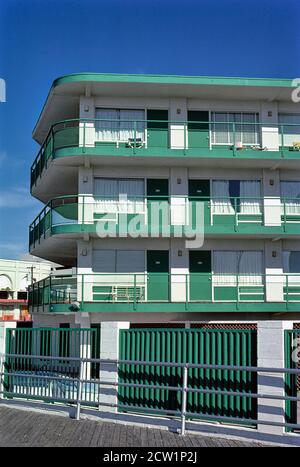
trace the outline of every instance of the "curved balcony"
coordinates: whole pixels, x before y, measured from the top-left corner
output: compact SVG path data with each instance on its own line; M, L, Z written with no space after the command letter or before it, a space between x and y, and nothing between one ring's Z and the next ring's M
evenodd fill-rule
M84 196L77 195L56 198L50 201L32 223L29 229L29 239L30 251L34 250L44 240L49 237L64 234L77 235L84 232L103 238L112 237L156 238L161 237L184 237L192 239L196 235L221 235L238 236L242 235L253 236L259 235L269 237L281 235L299 236L300 232L300 199L292 199L276 200L271 203L270 199L233 197L229 198L222 198L214 197L210 199L181 196L170 196L163 199L153 196L149 198L141 197L129 198L125 197L115 198Z
M37 185L38 181L53 159L76 156L116 156L153 157L157 158L164 157L184 157L186 162L189 158L196 159L214 158L235 159L235 164L246 159L253 159L260 163L261 161L288 160L300 161L300 132L299 125L295 124L244 123L240 122L196 121L142 120L127 120L73 119L55 123L51 128L31 168L31 190Z
M275 312L294 311L299 312L300 294L300 274L236 274L192 273L187 274L151 273L97 273L60 277L51 276L29 287L29 307L32 312L144 312L230 312L238 311L255 312Z

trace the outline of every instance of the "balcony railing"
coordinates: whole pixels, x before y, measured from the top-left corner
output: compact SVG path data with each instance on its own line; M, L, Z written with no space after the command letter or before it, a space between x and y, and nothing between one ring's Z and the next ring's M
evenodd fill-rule
M30 226L30 247L33 248L40 243L42 239L54 234L86 231L103 237L127 236L162 237L175 236L192 238L195 233L255 233L259 234L268 233L289 233L300 234L300 199L288 198L271 200L251 197L225 197L201 198L182 196L154 197L132 197L128 198L81 196L74 196L58 197L50 201L36 218Z
M134 309L138 306L141 310L145 304L200 304L257 304L257 311L264 311L263 304L269 303L272 307L276 303L286 304L295 303L299 308L300 296L300 274L290 274L282 273L276 274L226 273L222 274L210 273L190 273L176 274L147 272L149 273L107 273L81 274L70 277L59 277L51 276L36 283L29 288L29 305L32 309L37 308L41 311L51 311L54 304L56 311L101 311L101 307L106 304L132 304ZM93 304L96 308L88 308Z
M31 168L31 187L35 186L38 179L52 158L67 155L110 155L171 156L211 157L268 158L300 158L300 125L295 124L246 123L209 121L125 120L73 119L55 123L51 128Z

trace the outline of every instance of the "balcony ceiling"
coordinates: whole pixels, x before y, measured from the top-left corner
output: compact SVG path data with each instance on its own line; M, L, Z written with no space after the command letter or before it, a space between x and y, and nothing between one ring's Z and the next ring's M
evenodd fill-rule
M242 78L202 77L154 75L131 75L88 73L78 73L80 74L69 75L59 78L54 81L36 125L33 131L33 137L40 145L44 140L52 123L60 120L78 118L79 114L79 99L81 95L94 96L109 96L148 97L182 97L204 99L241 100L250 101L256 100L265 101L291 101L292 79Z

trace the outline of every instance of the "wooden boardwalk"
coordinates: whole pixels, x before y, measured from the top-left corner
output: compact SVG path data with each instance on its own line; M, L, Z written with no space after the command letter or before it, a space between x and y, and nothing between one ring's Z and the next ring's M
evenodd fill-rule
M229 447L254 447L261 446L261 444L223 439L211 436L189 435L183 436L164 430L126 425L118 423L104 422L85 419L78 421L65 417L51 414L5 407L0 407L0 447L8 446L13 447L37 446L44 447L49 446L66 447L93 447L97 446L106 447Z

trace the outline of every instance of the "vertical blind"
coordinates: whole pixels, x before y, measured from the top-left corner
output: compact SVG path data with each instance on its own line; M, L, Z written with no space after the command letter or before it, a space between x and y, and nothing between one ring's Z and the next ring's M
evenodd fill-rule
M260 214L262 210L260 195L261 197L261 186L260 181L251 180L249 181L225 180L213 180L212 185L212 193L213 197L212 204L212 210L213 214L235 214L235 206L239 212L243 214Z
M145 252L142 250L93 250L93 271L101 273L145 273Z
M96 137L96 141L108 141L117 142L115 141L127 142L129 138L134 138L134 128L136 128L136 138L140 138L144 142L145 128L145 110L117 109L96 109L96 125L95 123Z
M235 275L239 274L239 284L262 284L263 262L263 258L262 251L213 251L213 264L214 280L215 284L236 285L237 280Z
M260 144L260 135L258 121L259 123L259 113L228 112L212 112L212 144L226 144L224 145L240 142L245 145L256 145ZM233 129L235 129L235 135L234 137Z

